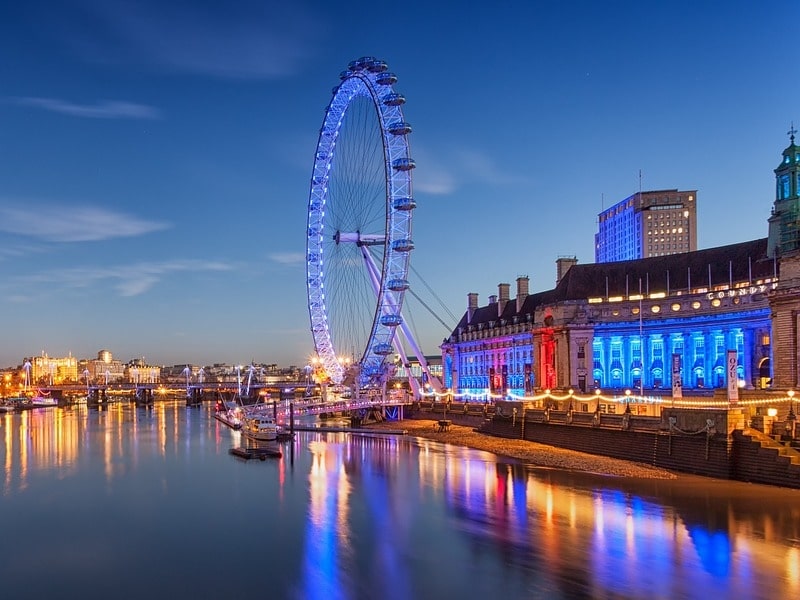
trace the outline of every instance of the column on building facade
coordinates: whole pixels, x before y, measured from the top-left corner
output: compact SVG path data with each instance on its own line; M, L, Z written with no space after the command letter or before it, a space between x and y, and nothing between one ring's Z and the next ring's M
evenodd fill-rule
M686 341L690 344L687 351L686 360L687 369L689 369L689 387L697 387L697 377L694 372L695 364L697 361L697 339L703 335L696 331L689 331L687 334Z
M629 389L633 387L631 363L632 361L632 350L631 346L632 342L632 335L624 335L622 339L621 348L621 360L623 371L623 377L622 379L624 387Z
M500 361L497 355L497 348L494 347L494 344L489 344L489 355L491 358L490 362L494 370L494 374L497 375L500 371ZM497 391L495 389L495 394Z
M694 339L691 331L684 331L683 336L683 354L682 359L683 381L684 387L694 388L693 368L694 352Z
M481 387L485 389L487 387L486 382L488 382L488 363L486 357L486 352L483 343L481 342L476 349L475 360L477 362L475 370L475 380L476 387Z
M508 372L506 385L507 389L511 389L516 388L516 365L517 363L515 353L515 343L512 335L509 342L510 346L507 350L507 358Z
M756 337L753 327L745 327L743 330L743 353L744 371L745 389L754 389L754 381L753 374L756 370L755 360L756 362L755 341Z
M602 366L603 376L603 386L608 387L611 380L611 342L610 337L606 334L602 339L602 352L603 362Z
M651 354L650 349L650 335L643 333L641 337L642 376L642 386L645 388L652 388L652 382L651 363L650 358Z
M714 338L710 330L704 329L702 333L704 342L704 387L708 389L714 389L713 369L715 349Z
M460 393L460 375L462 371L462 363L461 365L462 355L459 345L453 345L451 353L450 373L449 376L451 389L456 393Z
M560 343L560 335L554 335L553 340L554 346L553 353L554 351L555 374L554 381L557 388L564 388L564 369L559 368L562 362L560 353L566 344Z
M665 352L665 387L672 388L674 384L672 371L673 371L672 362L673 364L673 354L675 354L675 348L678 340L681 340L681 336L680 332L670 332L667 338L668 342L664 352Z
M494 374L496 375L500 374L500 358L498 350L493 343L489 346L492 359L492 367L494 370ZM496 394L498 390L495 390Z

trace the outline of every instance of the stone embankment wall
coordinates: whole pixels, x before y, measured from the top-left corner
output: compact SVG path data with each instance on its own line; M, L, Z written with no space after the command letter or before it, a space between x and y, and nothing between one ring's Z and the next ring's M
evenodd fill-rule
M585 413L526 408L520 403L501 402L488 406L476 404L472 407L453 403L446 408L441 404L416 405L405 415L410 418L447 419L457 424L472 426L484 434L511 439L520 439L583 452L643 463L670 470L724 479L731 479L800 489L800 455L757 431L746 429L744 416L738 411L682 409L665 409L661 417L647 417L619 414Z
M664 432L648 423L646 428L637 429L637 422L643 426L642 418L630 418L627 425L623 421L623 415L603 415L600 424L571 422L557 422L551 412L551 421L542 420L536 413L515 419L498 415L481 427L483 433L509 438L521 439L584 452L639 462L666 469L725 479L729 479L732 474L729 458L730 444L727 434L721 433L708 433L704 430L692 435Z

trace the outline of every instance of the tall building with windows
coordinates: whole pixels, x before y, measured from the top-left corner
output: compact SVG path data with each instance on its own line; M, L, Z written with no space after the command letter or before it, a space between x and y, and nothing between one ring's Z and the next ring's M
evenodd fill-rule
M668 189L636 193L598 214L598 231L595 237L595 262L602 263L669 255L697 250L696 190L683 191L676 189Z

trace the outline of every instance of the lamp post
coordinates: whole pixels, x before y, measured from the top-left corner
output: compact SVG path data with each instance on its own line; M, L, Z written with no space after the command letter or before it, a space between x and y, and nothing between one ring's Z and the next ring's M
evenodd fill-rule
M600 402L601 390L602 389L599 388L595 389L596 404L595 409L595 413L599 413L600 409L599 410Z
M630 402L631 392L630 388L625 390L626 402L626 407L624 412L627 414L630 414Z

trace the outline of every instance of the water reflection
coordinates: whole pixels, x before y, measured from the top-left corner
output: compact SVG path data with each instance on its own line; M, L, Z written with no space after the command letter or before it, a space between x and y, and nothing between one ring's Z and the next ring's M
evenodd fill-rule
M229 448L246 444L242 436L211 418L209 406L190 410L177 401L144 408L123 404L94 409L83 407L38 409L0 417L3 445L3 496L16 518L4 522L5 557L0 570L5 589L48 595L91 580L98 590L117 589L116 597L170 597L166 590L179 590L178 596L218 597L231 591L223 577L199 578L186 575L216 571L220 554L236 549L258 564L259 577L235 583L241 595L263 594L265 580L276 597L337 598L547 597L552 598L700 598L713 593L732 598L769 598L800 593L800 492L692 477L675 480L629 480L535 468L494 458L488 453L395 436L299 433L280 458L246 462L228 455ZM81 548L103 564L102 571L65 548ZM53 503L71 507L68 520L60 510L43 517L41 507ZM36 577L43 560L47 562L48 578ZM141 566L131 580L127 565ZM71 517L84 505L83 520Z
M460 448L448 448L429 441L419 441L417 482L424 495L426 487L445 503L447 524L473 551L501 556L504 569L517 570L522 579L513 589L520 591L540 590L566 597L603 597L613 593L622 597L690 598L703 596L712 590L730 597L772 597L800 592L800 510L797 491L686 477L678 481L634 481L532 468L519 464L496 463L491 455ZM398 497L391 483L405 480L399 470L408 466L397 456L409 453L404 443L397 440L356 437L347 444L312 444L315 468L312 475L312 512L309 527L318 543L308 555L309 564L325 565L348 547L336 544L347 527L350 504L343 499L348 489L368 485L368 497L379 508L369 514L386 529L384 538L403 546L411 540L392 525L412 523L406 504L391 501ZM382 476L374 477L353 469L348 453L380 457L368 463ZM342 582L332 577L326 580L324 567L318 574L327 585L309 591L318 592L341 588ZM383 575L393 573L392 565L382 564ZM340 576L341 564L329 570ZM341 480L346 473L351 482Z

